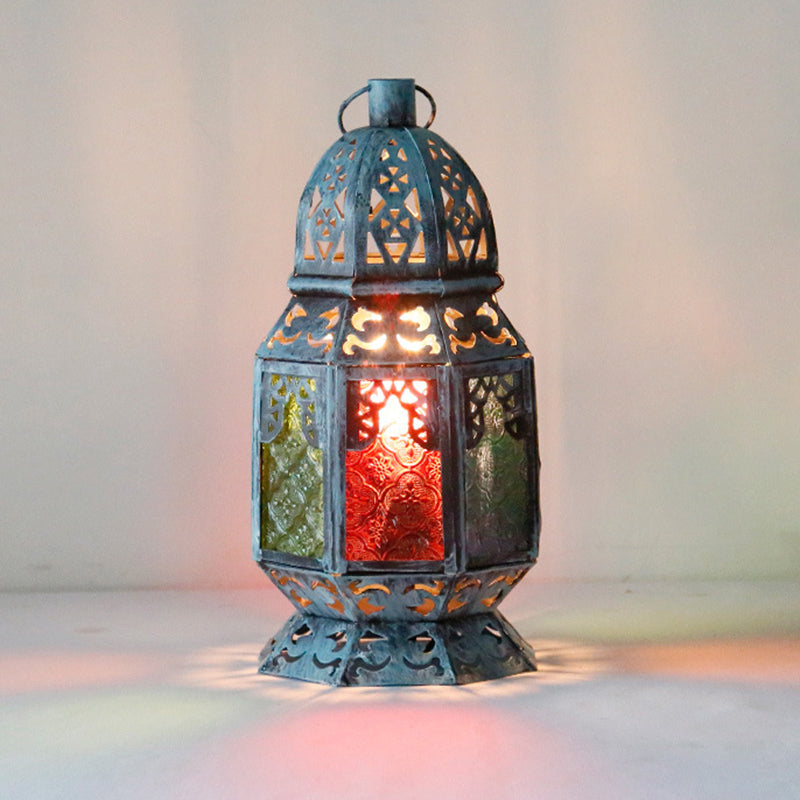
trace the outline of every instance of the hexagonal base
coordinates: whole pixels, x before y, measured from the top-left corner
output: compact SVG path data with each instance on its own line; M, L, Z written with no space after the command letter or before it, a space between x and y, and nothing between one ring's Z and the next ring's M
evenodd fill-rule
M444 685L462 684L498 678L536 670L533 650L498 611L437 621L413 623L398 621L355 622L300 614L293 615L261 652L259 673L339 686Z

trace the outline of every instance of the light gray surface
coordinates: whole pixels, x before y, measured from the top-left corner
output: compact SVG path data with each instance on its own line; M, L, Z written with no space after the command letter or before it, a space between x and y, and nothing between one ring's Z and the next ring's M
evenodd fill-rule
M276 592L166 592L14 594L0 595L0 796L28 800L69 800L88 797L143 798L325 798L438 796L465 800L508 797L721 800L800 797L800 590L795 584L538 584L503 608L535 647L541 664L537 674L460 688L334 689L254 675L256 652L290 610Z
M127 0L0 2L0 510L0 587L27 589L261 585L247 554L251 355L287 301L298 197L319 155L337 136L338 103L372 77L413 77L434 93L439 109L434 128L464 154L485 188L495 216L505 288L498 299L536 356L543 466L542 577L800 577L800 425L799 247L800 213L800 4L793 2L690 3L556 0L374 2ZM365 97L345 114L349 127L367 121Z

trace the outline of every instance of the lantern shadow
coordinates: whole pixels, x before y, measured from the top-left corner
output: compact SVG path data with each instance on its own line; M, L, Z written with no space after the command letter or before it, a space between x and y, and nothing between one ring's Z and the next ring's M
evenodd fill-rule
M244 693L263 704L264 718L226 738L213 752L195 762L178 783L181 792L218 790L218 797L243 796L269 788L271 796L336 797L379 796L387 798L431 794L467 799L524 795L531 774L541 773L541 797L561 797L588 791L593 784L610 788L595 797L611 797L619 782L599 760L577 749L564 735L532 718L525 699L566 684L589 680L606 670L602 649L549 640L539 645L541 671L461 686L350 687L338 690L325 685L256 674L253 645L240 645L201 651L185 680L209 690ZM558 764L571 766L568 770L557 769ZM235 784L237 795L229 794Z
M256 661L257 649L251 644L239 644L205 649L193 655L191 664L183 674L182 680L192 685L214 690L245 692L264 698L292 703L324 697L326 703L370 701L400 691L405 701L418 702L447 700L454 701L468 697L489 697L527 695L542 687L588 680L610 669L608 648L580 643L552 640L537 640L535 647L537 670L503 678L456 686L438 686L434 685L406 686L345 687L343 691L333 693L328 685L258 674Z
M626 749L638 747L626 738L632 729L645 737L644 749L670 735L670 708L660 706L673 696L692 699L701 709L721 696L736 698L744 685L795 684L800 678L800 641L791 638L731 639L721 641L705 640L605 645L557 640L534 640L539 672L461 686L361 687L334 689L323 685L256 675L254 645L210 649L196 654L194 667L184 678L209 690L242 692L250 698L257 712L211 750L203 750L179 777L179 790L217 798L254 796L268 788L271 795L338 798L368 796L391 798L433 794L465 800L512 796L613 798L650 796L652 774L644 767L632 776L627 773L627 751L616 760L603 758L605 736L622 736ZM640 718L619 707L620 692L658 700L655 712L667 732L650 730L647 716ZM623 733L603 731L607 719ZM709 687L731 682L730 689L714 688L708 701Z

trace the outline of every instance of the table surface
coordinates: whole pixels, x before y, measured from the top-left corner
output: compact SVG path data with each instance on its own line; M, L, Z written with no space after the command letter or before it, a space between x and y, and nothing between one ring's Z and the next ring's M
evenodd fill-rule
M504 604L503 612L535 648L539 672L465 687L332 688L255 674L257 652L292 610L273 589L226 592L166 591L0 594L0 798L194 798L385 798L434 797L491 800L508 797L622 799L800 798L800 586L792 583L542 583L532 573Z

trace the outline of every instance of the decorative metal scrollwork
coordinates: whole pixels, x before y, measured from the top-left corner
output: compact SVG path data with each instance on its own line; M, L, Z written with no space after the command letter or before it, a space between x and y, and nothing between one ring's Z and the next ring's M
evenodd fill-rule
M435 383L431 381L409 380L402 381L388 380L348 381L348 450L362 450L373 442L380 432L380 415L390 398L395 397L407 418L408 428L407 432L413 442L428 450L438 450L438 439L433 415L430 410L435 406Z
M295 568L280 568L264 566L265 570L276 586L300 611L317 616L374 622L401 619L411 622L430 621L494 610L510 590L524 575L528 567L483 569L467 575L423 578L418 574L383 576L356 577L345 574L330 576L318 571Z
M444 146L441 140L427 138L426 143L428 154L435 167L429 173L431 178L438 177L445 218L445 232L448 262L460 262L468 266L486 261L489 255L486 228L486 222L490 217L488 205L477 182L472 186L472 173L460 157Z
M279 675L333 685L367 686L429 684L460 684L512 675L536 669L533 652L498 612L475 614L435 624L394 622L353 622L295 614L262 651L259 671L263 674Z
M426 262L426 251L421 218L419 191L414 180L405 148L409 144L390 137L381 149L378 159L376 182L371 189L366 248L366 259L368 264L382 264L393 265L420 264Z
M527 429L520 372L511 372L505 374L472 378L465 380L465 401L467 448L471 449L481 441L486 427L485 414L485 406L490 397L494 396L502 408L505 431L515 439L521 439L526 435Z
M463 311L448 305L442 313L442 320L446 327L454 332L448 334L450 351L455 355L464 350L470 351L486 342L492 345L507 345L514 348L518 345L518 339L507 326L502 324L503 319L494 301L485 301L480 305L471 309L465 307Z
M305 343L311 348L312 358L319 357L314 351L318 351L323 356L333 347L334 336L341 314L338 306L325 307L321 308L318 300L311 303L305 303L316 308L310 312L299 301L291 304L283 319L282 324L266 342L265 346L268 351L273 351L279 345L285 348L294 345L294 350Z
M261 408L261 443L268 443L274 440L283 429L285 409L289 396L293 396L300 409L300 420L303 436L312 447L319 447L319 435L316 420L317 395L315 378L274 374L265 374L263 380L263 390Z
M302 261L317 272L321 268L335 266L345 261L345 231L346 211L345 206L349 183L348 177L360 145L357 134L351 134L334 145L317 168L313 188L301 204L298 221L302 234Z

